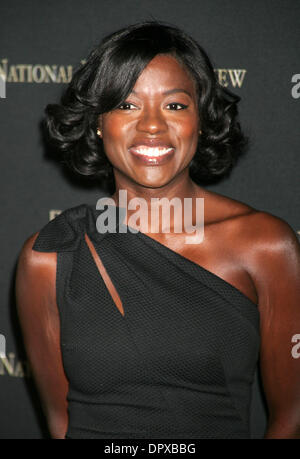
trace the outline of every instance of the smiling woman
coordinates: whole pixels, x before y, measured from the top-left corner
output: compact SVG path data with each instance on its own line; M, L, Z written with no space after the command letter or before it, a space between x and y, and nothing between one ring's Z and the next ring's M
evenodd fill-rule
M157 55L147 66L139 77L132 91L126 99L125 103L114 110L99 116L99 128L103 135L103 143L106 154L115 171L116 182L121 189L128 189L128 181L133 181L143 186L158 187L166 185L177 175L185 170L193 158L197 146L200 124L197 103L197 94L193 82L185 69L181 67L175 58L165 55ZM144 167L149 166L159 165L162 167Z
M60 153L62 161L75 172L108 184L111 193L108 200L117 216L114 232L97 231L97 221L105 209L83 204L66 210L26 240L19 257L16 286L17 305L26 347L52 437L57 438L195 438L250 438L249 415L252 385L257 364L261 366L263 385L269 408L269 423L265 438L300 438L300 365L291 352L291 340L300 331L300 248L295 234L286 222L272 215L205 189L202 185L228 175L247 143L237 118L238 97L219 85L208 57L198 43L176 27L155 20L126 27L104 38L73 78L59 104L47 105L45 126L49 137ZM188 230L172 231L182 219L186 201L204 203L204 237L196 244L186 244ZM132 218L136 203L141 206L140 220L152 220L152 201L167 203L168 210L176 201L168 233L159 212L154 231L143 231ZM197 219L195 206L191 205L189 219L192 227ZM125 209L118 198L125 192L130 205Z

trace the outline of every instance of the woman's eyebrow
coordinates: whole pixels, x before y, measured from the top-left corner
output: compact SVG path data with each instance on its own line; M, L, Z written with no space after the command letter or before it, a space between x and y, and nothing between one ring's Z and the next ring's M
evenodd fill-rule
M180 92L186 93L189 97L192 97L189 91L186 90L182 88L175 88L168 90L162 93L162 95L167 95ZM136 95L140 94L134 90L132 90L131 93Z

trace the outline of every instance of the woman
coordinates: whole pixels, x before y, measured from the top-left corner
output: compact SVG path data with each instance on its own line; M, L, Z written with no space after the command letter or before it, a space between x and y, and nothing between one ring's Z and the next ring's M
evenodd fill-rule
M46 112L49 137L63 154L63 161L74 171L107 182L112 189L108 207L97 209L84 203L66 210L26 241L19 257L16 288L18 310L26 348L53 438L249 438L249 408L252 382L259 356L270 421L264 438L300 438L300 363L291 354L293 336L300 332L300 249L295 234L286 222L270 214L204 189L202 185L229 173L246 144L237 119L237 97L217 83L211 63L201 47L178 28L152 20L125 28L105 38L76 73L59 105L48 105ZM181 231L174 231L176 224L185 217L182 206L171 214L169 227L161 216L155 220L157 231L150 231L146 224L150 219L154 198L182 204L188 199L192 200L189 224ZM125 193L130 204L112 232L99 231L99 219L106 209L124 211L119 192ZM204 203L204 237L196 243L185 243L190 230L201 225L195 203ZM140 221L132 216L136 197L141 206Z

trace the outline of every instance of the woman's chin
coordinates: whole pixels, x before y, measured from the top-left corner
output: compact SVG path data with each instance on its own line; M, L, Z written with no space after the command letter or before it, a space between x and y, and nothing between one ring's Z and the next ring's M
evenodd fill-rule
M162 176L157 176L157 173L153 174L147 174L147 176L142 176L140 175L136 177L135 182L139 185L143 187L150 188L160 188L165 186L172 180L172 176L166 176L166 173Z

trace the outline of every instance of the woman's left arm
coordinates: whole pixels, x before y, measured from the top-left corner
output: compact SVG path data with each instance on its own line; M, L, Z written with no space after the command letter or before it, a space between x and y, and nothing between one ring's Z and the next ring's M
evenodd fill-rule
M268 426L264 438L300 439L300 246L296 234L286 222L268 213L258 213L257 222L260 226L259 235L255 240L254 246L250 253L252 275L254 279L259 299L261 345L260 352L260 364L263 386L268 406L269 414Z

